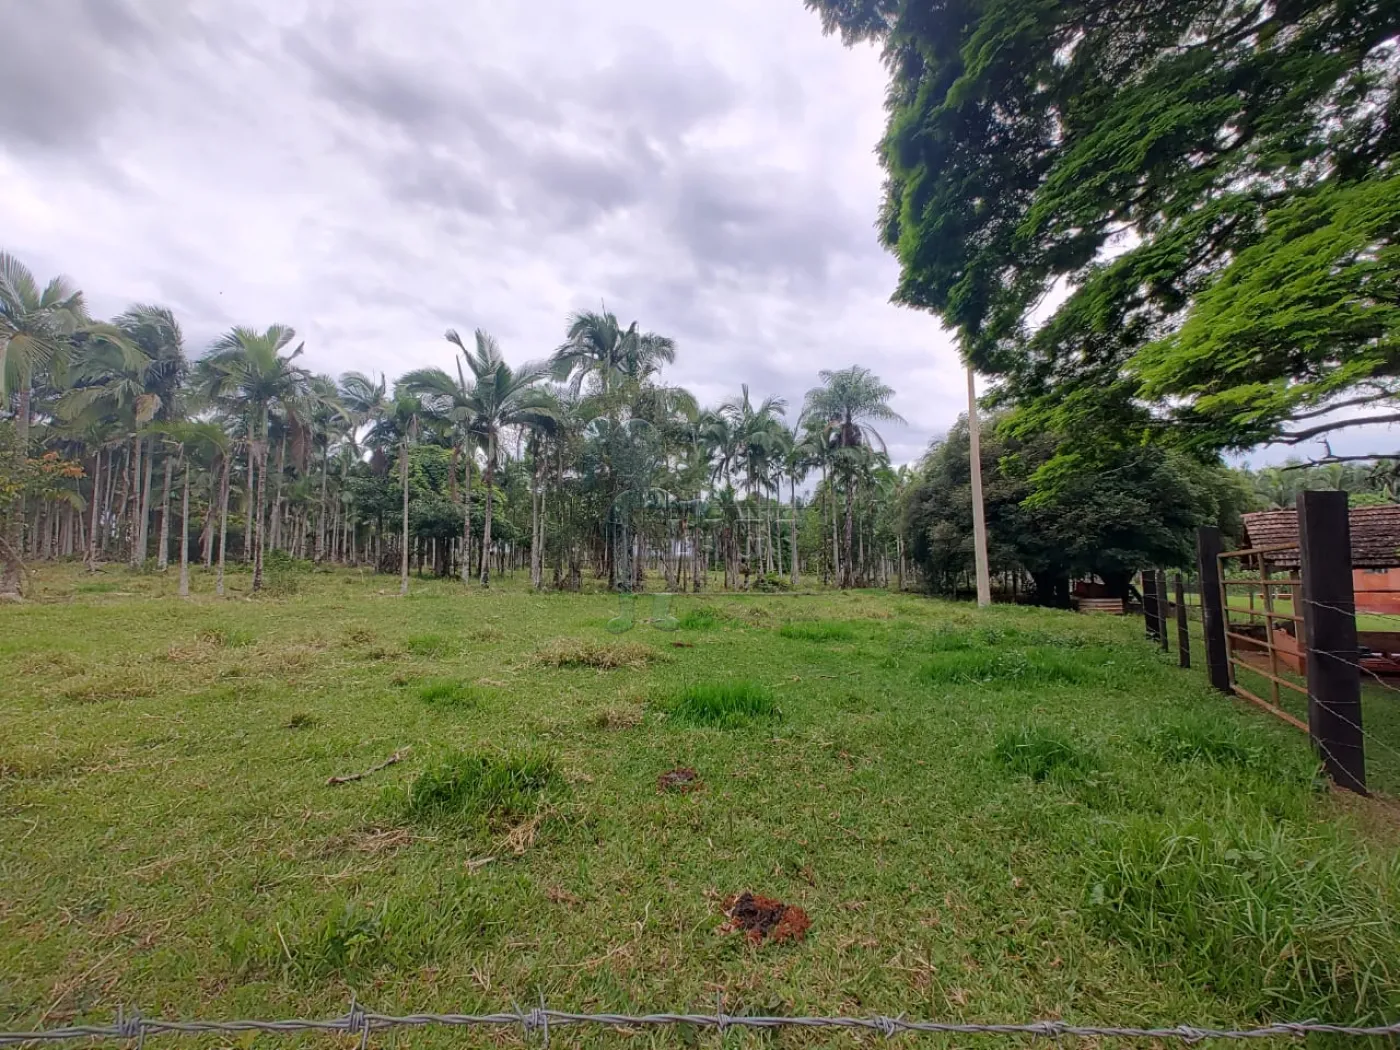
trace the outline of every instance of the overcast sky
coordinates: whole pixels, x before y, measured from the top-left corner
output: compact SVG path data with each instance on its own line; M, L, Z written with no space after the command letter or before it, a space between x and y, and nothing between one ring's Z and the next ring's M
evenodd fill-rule
M671 375L711 405L749 383L756 395L783 394L796 410L820 369L866 364L898 391L894 404L910 424L884 428L895 461L910 461L965 408L965 384L952 341L933 317L889 305L898 270L873 231L883 179L872 149L882 133L884 72L872 48L844 49L797 0L710 0L706 4L607 0L0 0L6 46L0 76L0 243L44 278L61 271L78 280L96 314L112 315L134 300L164 303L177 310L195 353L231 324L295 326L315 370L399 373L423 365L452 365L443 329L486 327L514 360L543 357L561 342L568 313L600 306L678 340L681 355Z
M898 271L873 231L883 179L872 150L882 131L884 72L873 49L846 50L797 0L714 0L700 5L637 0L394 0L0 0L7 41L0 82L0 243L42 276L70 273L102 315L141 299L175 308L194 351L231 324L290 323L305 340L311 366L332 374L452 364L443 329L486 327L513 360L543 357L561 342L568 313L605 304L623 319L676 338L681 352L671 376L711 404L749 383L756 394L782 393L796 407L821 370L865 363L899 391L894 404L910 423L885 432L896 461L911 459L963 409L966 394L953 344L934 318L888 304Z

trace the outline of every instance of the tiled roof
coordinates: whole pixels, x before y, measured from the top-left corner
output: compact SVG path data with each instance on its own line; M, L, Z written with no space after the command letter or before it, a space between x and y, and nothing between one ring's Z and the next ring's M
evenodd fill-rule
M1353 568L1387 568L1400 567L1400 505L1353 507L1349 513ZM1296 544L1298 539L1297 514L1293 509L1244 514L1243 518L1246 534L1245 546L1251 548ZM1269 561L1280 566L1297 566L1298 560L1297 552L1287 551L1270 556Z

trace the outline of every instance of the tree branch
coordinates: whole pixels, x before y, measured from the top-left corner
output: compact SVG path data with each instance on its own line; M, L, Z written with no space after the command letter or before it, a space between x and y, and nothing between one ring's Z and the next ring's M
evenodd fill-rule
M1382 399L1391 395L1383 394L1366 395L1338 402L1306 412L1293 415L1291 420L1296 421L1320 417L1333 411L1348 407L1373 404L1377 399Z
M1297 432L1281 435L1277 443L1296 444L1338 429L1344 429L1371 424L1400 422L1400 411L1386 415L1343 420L1322 424Z
M1314 460L1303 462L1286 464L1279 469L1284 472L1307 469L1316 466L1352 462L1377 462L1394 458L1388 455L1369 454L1371 455L1350 455L1344 456L1330 455Z

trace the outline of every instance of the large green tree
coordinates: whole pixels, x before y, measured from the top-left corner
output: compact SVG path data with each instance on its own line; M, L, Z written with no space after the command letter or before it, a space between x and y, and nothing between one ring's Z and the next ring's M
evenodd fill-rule
M1400 367L1400 178L1394 162L1400 147L1400 6L1386 0L1044 0L804 0L848 40L879 40L890 72L889 123L880 152L889 177L881 235L903 264L896 300L934 311L958 331L966 357L981 370L1002 377L1001 396L1021 407L1020 431L1056 428L1081 450L1166 434L1204 450L1321 437L1357 422L1350 416L1317 415L1337 405L1372 407L1359 417L1395 420Z

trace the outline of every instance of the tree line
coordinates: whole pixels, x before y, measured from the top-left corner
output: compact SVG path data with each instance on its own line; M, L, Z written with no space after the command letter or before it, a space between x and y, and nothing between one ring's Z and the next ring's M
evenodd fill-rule
M303 363L304 346L289 326L233 327L199 353L191 353L172 310L140 303L107 320L90 317L81 291L65 276L42 284L17 258L0 252L0 405L0 598L22 594L28 561L78 557L93 567L113 560L162 570L177 562L186 594L192 562L213 573L215 593L224 594L226 571L247 569L253 592L263 589L270 565L293 559L396 571L406 593L413 568L488 586L494 571L527 569L533 586L577 589L587 572L622 591L644 586L647 572L659 573L668 589L701 589L714 571L728 587L797 587L805 572L842 587L885 583L904 572L897 497L904 475L892 468L877 425L901 421L889 403L894 391L863 366L825 372L794 413L781 397L754 398L748 387L709 409L663 375L678 353L673 340L599 310L569 317L560 345L541 360L511 364L492 335L445 333L456 354L453 369L415 369L394 380L358 372L318 375Z

